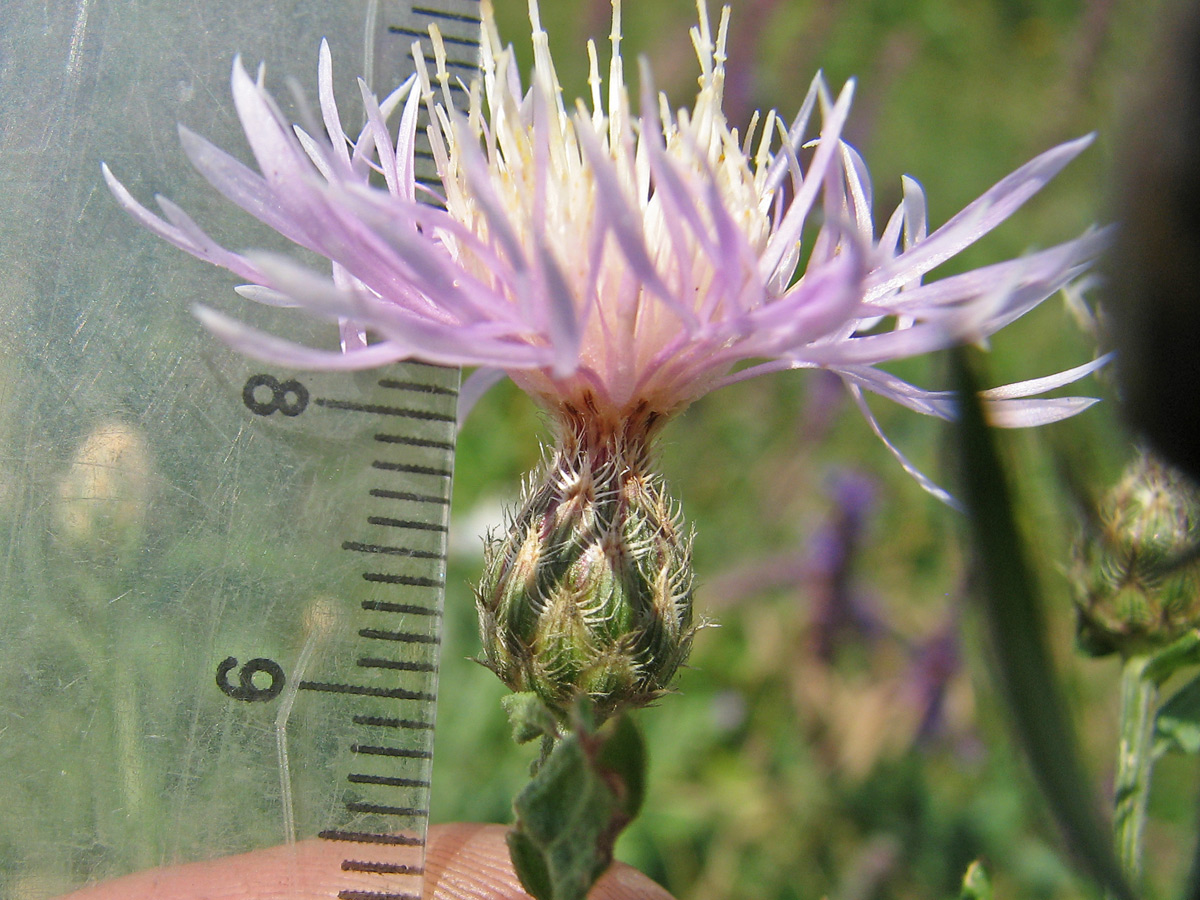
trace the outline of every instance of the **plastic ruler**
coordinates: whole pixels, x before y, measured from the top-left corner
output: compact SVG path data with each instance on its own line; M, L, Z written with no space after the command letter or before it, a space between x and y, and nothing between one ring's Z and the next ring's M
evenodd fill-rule
M236 213L187 168L174 133L177 120L236 153L243 145L227 87L233 55L267 63L267 84L286 107L292 78L314 103L317 42L329 38L345 127L356 131L357 74L383 94L410 73L409 47L436 23L464 82L478 65L479 0L159 4L150 0L14 1L0 9L0 772L0 897L42 898L131 871L308 839L339 848L343 900L404 900L420 897L429 800L459 372L413 362L371 372L315 374L280 370L241 358L199 328L187 311L194 301L216 305L289 337L329 345L329 327L250 308L231 295L234 279L144 235L108 198L98 172L103 158L143 201L161 191L232 247L271 246L272 236Z

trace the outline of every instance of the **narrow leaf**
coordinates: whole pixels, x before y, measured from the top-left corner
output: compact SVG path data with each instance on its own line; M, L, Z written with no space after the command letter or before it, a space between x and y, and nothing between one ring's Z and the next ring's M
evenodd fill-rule
M1008 483L978 399L977 382L963 349L952 355L959 405L956 439L962 478L962 498L967 512L981 609L990 632L999 676L1008 701L1015 730L1025 750L1034 775L1081 868L1119 900L1132 900L1135 896L1122 871L1078 751L1067 707L1060 692L1045 638L1046 630L1037 588L1016 524Z

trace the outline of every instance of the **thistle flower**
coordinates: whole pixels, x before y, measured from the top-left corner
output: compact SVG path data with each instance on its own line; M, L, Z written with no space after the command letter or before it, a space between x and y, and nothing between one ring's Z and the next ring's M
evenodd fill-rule
M1005 178L940 228L928 234L924 194L915 180L904 178L902 202L877 233L867 166L841 135L851 105L852 81L834 98L818 75L789 124L770 111L739 134L721 114L729 9L713 34L703 0L691 35L701 70L694 108L672 112L643 65L636 113L624 80L619 0L613 0L612 51L605 85L596 46L589 42L591 101L565 105L535 0L529 0L535 61L530 89L523 89L511 50L501 46L488 0L484 0L481 78L467 88L452 79L436 29L432 69L414 47L418 75L380 102L362 85L368 122L354 138L344 132L333 93L329 49L320 47L319 94L323 135L289 126L264 87L235 62L231 86L236 107L261 175L182 127L182 146L195 167L226 197L300 246L332 261L327 275L280 255L226 251L171 201L159 197L162 217L147 210L104 168L110 189L131 215L166 240L251 282L237 291L251 300L303 310L342 324L340 352L296 346L202 307L196 313L211 330L248 355L300 368L353 369L409 358L479 368L464 388L464 403L504 373L550 413L559 447L531 489L512 533L492 544L480 602L485 629L510 619L493 604L518 602L539 615L551 594L623 578L643 579L622 601L646 606L627 622L676 617L668 632L684 645L690 635L690 550L675 517L656 514L661 533L630 543L632 505L610 495L647 482L648 449L661 424L711 389L784 369L825 368L842 377L873 429L928 491L948 499L883 436L862 395L873 391L924 414L953 417L953 395L920 389L879 368L884 363L988 337L1084 272L1107 238L1103 230L1012 260L925 284L923 277L1006 219L1091 142L1087 137L1051 149ZM987 391L983 396L994 425L1035 425L1074 415L1093 400L1034 396L1083 377L1103 363L1101 359L1060 373ZM414 161L418 111L423 104L440 186L420 203ZM653 696L675 665L658 667L635 653L636 695ZM520 658L538 656L533 630L484 638ZM581 642L612 639L581 600L572 614ZM542 490L540 485L592 485L595 466L613 471L603 495ZM601 682L582 654L570 666L575 690ZM576 532L563 536L560 505L576 501ZM386 119L402 107L394 140ZM651 645L641 633L624 642L632 648Z

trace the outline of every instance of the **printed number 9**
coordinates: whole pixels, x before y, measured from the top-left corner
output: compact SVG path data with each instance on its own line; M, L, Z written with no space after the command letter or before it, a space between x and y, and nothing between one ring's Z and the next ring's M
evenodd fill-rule
M232 684L228 678L229 673L238 666L238 660L233 657L228 657L217 666L216 682L221 691L232 699L250 702L260 702L270 700L280 694L285 684L285 678L282 668L272 660L264 658L256 658L249 661L238 672L238 684ZM259 687L254 684L254 676L259 673L265 673L271 681L264 687Z

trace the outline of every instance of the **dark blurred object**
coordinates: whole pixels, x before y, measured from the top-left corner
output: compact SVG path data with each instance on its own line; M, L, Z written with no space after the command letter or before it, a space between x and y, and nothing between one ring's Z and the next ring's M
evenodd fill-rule
M1166 458L1200 480L1200 428L1197 423L1200 383L1200 4L1181 1L1170 11L1139 95L1133 100L1118 164L1118 216L1121 231L1109 266L1112 280L1111 337L1119 350L1118 369L1124 410L1129 421Z

